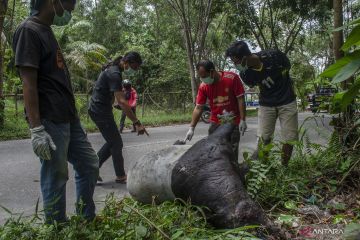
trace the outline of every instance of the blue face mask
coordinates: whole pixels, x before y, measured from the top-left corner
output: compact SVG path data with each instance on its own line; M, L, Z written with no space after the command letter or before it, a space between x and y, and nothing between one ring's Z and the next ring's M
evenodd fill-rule
M61 0L59 0L59 2L64 12L62 16L58 16L55 9L54 4L53 6L55 14L53 22L53 25L59 26L63 26L67 25L70 21L72 17L71 13L67 10L65 10L61 2Z

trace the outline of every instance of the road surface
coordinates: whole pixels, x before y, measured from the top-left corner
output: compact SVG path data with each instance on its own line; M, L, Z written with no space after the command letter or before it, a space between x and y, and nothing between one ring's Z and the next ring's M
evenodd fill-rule
M29 139L25 140L21 140L0 142L0 205L5 207L15 213L24 213L24 216L30 216L34 211L38 197L41 204L41 196L39 184L39 175L40 163L33 153ZM157 150L171 145L178 139L183 139L188 129L188 124L184 125L180 125L154 128L149 128L150 137L136 135L127 131L123 134L125 166L126 170L130 162L135 161L144 155L151 151ZM97 186L95 192L95 199L97 203L97 209L100 209L107 194L114 192L115 196L122 197L127 194L126 186L122 184L118 184L114 183L114 172L111 158L103 166L99 173L105 181L101 186ZM331 129L328 125L329 120L329 116L323 116L317 120L318 126L314 120L307 121L306 126L315 141L325 144ZM250 118L247 120L248 126L248 130L241 139L240 146L240 158L242 158L242 152L255 150L256 140L257 118ZM74 172L69 164L69 180L67 186L67 209L69 213L74 213L74 207L75 197ZM207 135L208 125L200 123L195 131L195 135L192 141L187 144L192 144ZM98 133L88 135L90 141L95 149L98 150L104 142L102 136ZM4 210L0 208L0 223L10 216ZM299 116L300 125L307 118L312 115L308 113L300 113ZM276 135L279 133L279 124L277 124ZM325 122L324 126L321 122Z

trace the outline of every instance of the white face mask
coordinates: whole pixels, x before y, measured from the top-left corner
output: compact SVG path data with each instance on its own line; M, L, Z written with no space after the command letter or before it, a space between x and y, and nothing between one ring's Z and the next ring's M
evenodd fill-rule
M130 65L128 68L124 70L124 73L129 76L134 76L135 75L137 71L132 68L131 67Z
M200 80L206 84L213 84L214 82L214 78L211 78L210 76L205 78L200 78Z
M241 64L237 64L236 66L235 64L235 68L241 73L245 72L248 68L248 66L247 65L243 66Z
M53 25L62 26L63 26L67 25L70 21L72 17L71 13L63 7L61 0L59 0L59 2L64 12L62 16L57 15L56 8L55 10L54 1L53 3L53 7L55 14L53 21Z
M240 73L242 73L246 71L247 69L248 71L247 59L244 67L242 64L243 61L245 57L245 55L242 59L241 63L240 64L236 64L235 67Z

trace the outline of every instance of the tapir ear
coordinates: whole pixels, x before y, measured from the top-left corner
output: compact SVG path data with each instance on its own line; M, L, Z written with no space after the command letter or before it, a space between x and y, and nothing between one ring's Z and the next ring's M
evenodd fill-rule
M231 136L233 131L236 125L228 123L226 124L220 125L215 131L213 134L209 135L209 139L227 139L225 140L229 141L231 140Z

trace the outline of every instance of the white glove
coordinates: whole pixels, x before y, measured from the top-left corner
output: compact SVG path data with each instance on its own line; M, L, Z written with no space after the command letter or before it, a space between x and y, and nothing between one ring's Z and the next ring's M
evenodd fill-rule
M247 130L247 126L246 121L242 120L241 121L239 127L239 131L242 136L243 136L246 130Z
M190 127L186 135L186 138L185 139L189 141L191 141L192 138L194 134L194 130L195 128L194 127Z
M33 148L34 153L39 157L42 159L46 160L50 160L51 159L51 155L50 148L54 151L56 150L56 146L53 141L50 135L45 131L45 127L43 125L30 129L31 135L31 140Z

